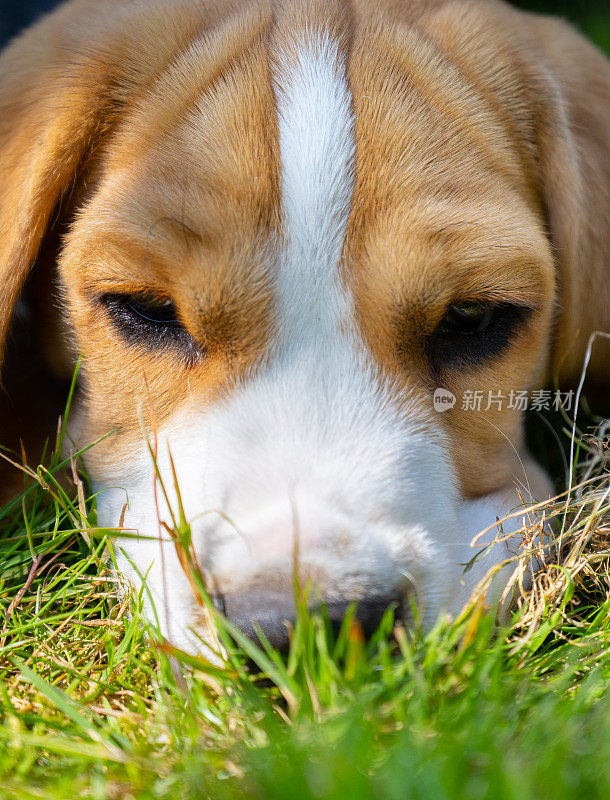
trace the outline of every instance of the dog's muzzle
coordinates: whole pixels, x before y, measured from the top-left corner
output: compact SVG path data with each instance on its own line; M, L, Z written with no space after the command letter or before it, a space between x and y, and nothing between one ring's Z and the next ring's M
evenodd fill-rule
M278 595L247 591L228 595L215 595L213 599L217 608L223 613L230 622L249 638L258 643L261 639L259 633L276 649L285 651L289 645L290 633L294 626L297 614L296 603ZM397 592L394 596L382 597L374 597L355 603L347 599L331 600L315 605L311 610L324 606L333 631L337 636L349 607L355 605L356 617L366 638L373 635L378 628L387 610L392 608L395 621L402 621L405 598Z

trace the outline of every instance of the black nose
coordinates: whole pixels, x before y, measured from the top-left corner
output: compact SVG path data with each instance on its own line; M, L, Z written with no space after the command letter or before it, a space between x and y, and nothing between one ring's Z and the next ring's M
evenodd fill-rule
M280 650L285 650L289 643L289 629L296 617L294 602L287 602L285 597L281 597L253 592L249 593L225 595L215 598L217 605L231 623L252 640L258 642L257 628L261 630L272 646ZM360 622L365 636L370 637L377 629L387 609L392 605L396 621L402 618L403 599L398 595L383 598L378 596L356 602L356 617ZM347 600L334 600L324 603L335 634L339 631L342 622L348 609L355 601Z

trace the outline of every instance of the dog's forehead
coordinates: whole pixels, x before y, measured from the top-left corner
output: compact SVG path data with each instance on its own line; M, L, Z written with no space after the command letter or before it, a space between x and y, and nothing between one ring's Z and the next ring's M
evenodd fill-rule
M241 14L189 43L152 84L117 132L97 207L102 226L141 251L130 261L147 279L167 286L175 282L210 306L226 304L228 293L255 291L264 295L278 238L287 234L290 201L306 203L317 193L319 219L333 220L337 207L349 201L349 224L344 229L344 259L362 287L382 270L395 294L395 282L409 280L404 265L410 263L412 283L404 292L420 291L422 281L444 281L443 256L460 257L460 247L469 269L476 262L487 268L484 249L495 248L502 258L511 245L515 264L520 241L531 293L540 282L530 265L545 258L544 241L535 235L537 199L527 168L527 131L515 137L515 124L501 106L502 98L485 79L485 45L473 82L470 56L462 50L450 16L439 14L414 26L408 20L382 24L361 9L350 16L338 4L300 3L284 5L273 17L261 13ZM519 273L512 282L522 288L525 280ZM469 272L476 293L477 268ZM341 183L343 195L332 192Z
M149 81L104 140L94 192L71 230L61 266L65 291L89 386L86 411L92 430L104 434L109 418L121 429L121 450L140 440L138 402L148 396L160 425L169 423L188 397L203 414L255 382L256 376L302 359L307 375L351 374L362 359L397 390L423 398L431 377L424 345L451 303L476 298L549 306L552 295L553 262L534 185L528 173L527 131L515 132L521 108L515 98L509 112L503 105L508 64L501 79L488 75L491 31L471 65L459 31L449 17L396 24L385 5L379 15L354 3L285 3L273 14L237 14L168 53L162 71ZM151 292L171 300L205 356L186 369L175 350L129 344L100 308L104 293L126 295ZM513 386L537 352L534 338L522 359L510 355L475 372L476 388L493 375L494 385ZM309 409L316 407L315 393L308 385Z

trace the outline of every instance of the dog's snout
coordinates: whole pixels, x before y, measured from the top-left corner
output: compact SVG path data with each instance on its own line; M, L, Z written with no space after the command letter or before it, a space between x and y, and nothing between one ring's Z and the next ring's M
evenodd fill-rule
M388 608L392 608L394 613L394 620L402 620L403 598L397 595L393 597L377 597L359 602L356 607L356 617L360 622L364 634L367 638L373 635L378 628ZM328 615L336 634L339 630L346 613L351 604L350 600L336 603L327 604Z
M230 595L216 596L215 603L231 623L252 640L259 642L259 629L273 647L283 651L289 646L289 633L296 619L295 603L274 595L266 595L258 591ZM323 602L329 620L336 636L340 628L346 614L352 604L356 604L356 617L359 621L365 636L370 637L378 628L388 608L393 608L395 621L402 619L403 599L400 594L386 597L374 597L356 602L346 599Z

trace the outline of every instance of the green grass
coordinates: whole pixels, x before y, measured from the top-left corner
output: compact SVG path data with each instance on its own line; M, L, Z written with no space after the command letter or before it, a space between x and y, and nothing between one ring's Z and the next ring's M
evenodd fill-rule
M308 615L302 601L287 660L265 646L255 647L217 617L221 656L217 665L170 649L153 629L146 638L138 597L119 595L108 561L114 545L114 533L95 529L95 498L86 499L70 468L53 455L48 469L26 476L26 492L0 513L0 769L0 798L31 798L261 798L294 800L320 798L516 799L610 797L610 695L605 691L610 671L610 585L607 548L610 544L608 425L595 440L579 436L575 482L583 475L590 483L574 491L566 510L565 498L545 510L566 526L557 568L550 561L538 572L533 588L521 593L511 624L500 630L491 611L476 602L455 622L442 618L430 633L395 627L389 614L374 639L365 644L358 623L348 617L335 641L324 615ZM531 514L522 565L535 544L540 514ZM178 517L174 537L188 549L188 528Z
M560 551L538 573L532 589L520 593L511 623L499 629L492 611L476 603L454 622L442 618L429 634L397 628L395 644L388 635L393 623L387 618L377 638L365 645L357 625L347 620L336 642L321 615L311 617L301 607L288 660L244 642L232 642L229 629L219 620L219 634L226 644L220 667L166 648L153 630L146 638L138 597L119 595L109 564L115 537L95 528L95 498L86 499L57 455L49 459L49 472L41 469L24 479L26 491L0 513L0 800L72 800L187 799L326 800L526 800L610 797L610 502L609 423L594 439L579 434L575 448L574 487L582 477L588 485L546 509L564 530ZM599 3L565 3L559 10L573 17L599 44L610 49L610 20ZM539 515L533 515L526 544L534 548ZM523 4L553 11L544 0ZM177 524L176 536L183 539L189 531ZM245 668L249 660L260 670Z

